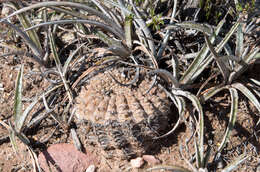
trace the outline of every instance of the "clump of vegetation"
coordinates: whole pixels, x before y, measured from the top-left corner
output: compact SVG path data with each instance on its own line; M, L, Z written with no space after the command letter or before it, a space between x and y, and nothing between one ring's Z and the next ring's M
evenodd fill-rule
M31 141L25 132L33 128L34 124L39 124L44 118L36 120L37 115L31 113L36 104L42 104L41 113L51 114L51 119L56 121L61 128L71 128L72 113L69 109L73 106L75 96L83 82L87 80L86 76L99 66L110 64L127 67L142 68L148 70L147 75L153 75L152 88L159 76L167 83L162 87L178 112L178 118L170 131L154 139L165 138L174 133L181 123L188 124L184 117L188 107L193 106L189 113L189 117L192 122L192 135L190 139L195 148L194 156L196 162L191 162L183 156L188 167L194 171L206 171L218 162L230 139L230 133L234 128L238 114L239 96L245 96L256 108L260 114L259 92L260 82L252 78L241 78L247 70L259 60L260 54L259 42L248 42L250 37L255 37L251 33L258 27L255 18L250 18L250 21L242 22L238 15L229 15L235 10L230 7L224 15L216 11L212 13L212 2L208 0L204 1L204 9L208 18L213 15L216 20L220 20L216 26L188 21L181 21L180 8L176 0L167 2L166 7L170 15L166 16L156 10L164 2L158 1L154 2L152 8L146 0L114 1L98 1L94 0L83 2L69 2L65 1L39 2L33 4L13 1L5 4L15 11L0 20L1 23L14 32L15 36L23 40L19 43L27 48L21 48L17 45L0 44L10 51L2 57L7 57L14 54L23 57L31 58L40 66L38 72L50 82L50 87L43 92L36 95L30 105L22 113L22 84L23 68L22 66L17 78L15 95L14 120L8 124L0 121L10 132L10 138L14 146L16 136L25 143L35 156ZM204 107L206 103L226 90L230 96L230 106L229 119L221 142L213 153L211 147L205 141L206 126ZM223 167L223 171L231 171L248 158L243 152L236 160ZM183 167L171 166L157 166L147 170L160 169L190 171ZM241 6L237 3L235 8L239 11L252 11L253 1ZM67 42L58 37L62 33L73 38L71 42ZM17 15L17 23L12 23L11 19ZM252 128L256 128L260 124L258 120ZM183 154L183 145L179 145L181 154ZM227 22L232 24L227 26Z
M246 3L244 4L240 2L237 2L236 4L236 8L238 12L250 13L254 11L256 6L255 5L255 1L257 0L252 0L250 1L246 1Z

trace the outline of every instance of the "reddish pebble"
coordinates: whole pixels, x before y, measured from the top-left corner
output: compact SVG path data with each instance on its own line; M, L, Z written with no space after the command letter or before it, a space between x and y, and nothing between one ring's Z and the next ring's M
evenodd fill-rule
M135 159L133 159L130 161L132 168L140 168L144 163L144 162L143 158L139 157Z
M61 143L63 144L58 144L52 145L45 151L41 153L40 154L38 158L39 163L41 168L45 171L50 171L50 168L52 171L69 172L81 172L86 170L89 166L97 163L97 161L94 156L89 153L87 154L83 153L79 151L71 144Z
M156 159L154 156L150 155L144 155L142 156L145 161L149 164L151 165L155 165L160 163L160 160Z

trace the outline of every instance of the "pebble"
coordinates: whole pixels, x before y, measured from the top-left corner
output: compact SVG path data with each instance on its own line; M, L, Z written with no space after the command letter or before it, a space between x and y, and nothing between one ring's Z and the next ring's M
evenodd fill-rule
M143 155L142 157L147 163L151 165L155 165L160 163L160 159L159 161L155 156L151 155Z
M44 151L38 156L38 160L41 168L45 171L49 171L50 168L52 171L73 172L81 172L87 170L85 169L91 170L92 168L91 172L93 172L93 167L90 166L94 164L96 165L97 163L97 159L92 154L88 153L86 154L81 152L77 150L73 144L70 144L62 143L60 144L51 145L46 151Z
M95 172L95 166L94 165L90 165L86 170L85 172Z
M0 83L0 91L4 91L4 88L2 83Z
M144 163L144 162L143 158L139 157L135 159L133 159L130 161L132 168L140 168Z

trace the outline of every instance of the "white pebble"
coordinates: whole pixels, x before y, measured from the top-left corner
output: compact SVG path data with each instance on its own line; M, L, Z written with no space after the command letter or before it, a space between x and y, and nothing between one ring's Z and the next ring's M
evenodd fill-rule
M130 161L132 168L140 168L144 163L144 162L143 158L139 157L135 159L133 159Z
M85 172L95 172L95 166L94 165L90 165L86 170Z

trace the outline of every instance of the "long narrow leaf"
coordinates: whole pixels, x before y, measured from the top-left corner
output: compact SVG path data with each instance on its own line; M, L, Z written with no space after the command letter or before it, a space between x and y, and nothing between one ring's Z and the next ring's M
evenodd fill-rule
M12 130L9 131L9 136L12 147L14 151L14 152L18 153L18 149L16 141L15 132Z
M241 58L243 51L244 46L243 43L244 39L242 29L242 24L240 23L237 30L236 37L236 50L235 55L240 58Z
M27 150L28 149L31 156L31 158L33 162L32 164L33 164L35 170L33 171L37 172L35 171L42 172L41 168L38 161L37 155L33 150L31 147L27 146ZM37 171L36 169L37 166Z
M255 84L260 87L260 81L256 80L252 78L249 79Z
M208 162L210 158L211 152L211 146L208 146L208 147L206 151L204 159L203 157L203 162L202 167L205 168L207 167Z
M87 20L76 19L74 20L62 20L46 22L38 24L24 30L26 31L34 29L38 27L50 25L59 24L65 24L70 23L68 24L75 23L85 23L98 26L99 27L109 32L114 34L115 35L120 37L121 35L110 26L104 23L98 22L99 21ZM124 39L123 37L122 39Z
M114 53L114 54L125 58L129 57L130 53L130 51L125 47L121 44L121 41L118 41L111 38L106 34L104 32L100 31L99 30L96 34L101 40L109 46L109 50Z
M204 152L204 147L203 149L204 143L204 116L201 104L197 97L189 92L181 90L172 89L172 93L175 95L177 95L185 97L190 100L197 111L199 115L199 133L198 131L199 139L198 145L199 147L199 156L201 157L205 157L203 156ZM203 162L203 159L202 158L200 164L204 163Z
M14 114L15 126L15 131L19 133L17 134L22 134L21 131L21 130L24 125L24 123L29 114L34 106L35 106L38 101L36 98L28 107L27 107L23 113L22 112L22 100L21 102L22 96L22 87L23 69L23 65L22 65L17 77L16 87L15 100L15 104L14 108L15 112ZM25 136L20 136L20 138L25 138ZM24 140L28 141L26 139L22 139Z
M34 98L33 102L25 109L21 117L21 120L24 121L25 121L29 114L32 110L33 108L38 102L39 101L38 98Z
M235 83L231 85L233 86L231 87L233 87L242 92L254 105L258 110L259 114L260 112L260 104L258 100L252 92L246 87L242 84L240 83Z
M149 74L159 74L166 82L167 80L169 84L170 82L174 88L179 88L179 83L177 79L169 72L167 70L161 69L155 69L157 70L150 71Z
M133 2L133 0L131 0L130 3L136 16L135 18L134 16L134 20L137 24L138 22L139 27L136 28L139 28L142 32L143 33L145 34L141 36L145 36L143 37L148 38L144 40L147 40L149 47L150 51L153 53L151 53L156 59L155 46L152 35L150 31L146 25L145 21L143 20L141 15L139 13Z
M2 22L13 16L20 14L29 10L36 9L34 8L51 7L55 6L59 7L62 6L73 7L79 9L84 10L91 14L95 15L99 17L104 21L105 21L120 34L120 38L124 39L124 33L123 33L121 28L119 28L115 22L100 12L92 8L81 3L65 2L59 2L52 1L48 2L40 2L21 9L16 11L8 16L0 20L0 22Z
M56 48L56 46L53 35L50 31L49 35L51 48L53 55L55 63L61 78L63 82L64 86L69 98L70 102L72 102L72 94L70 89L68 85L64 75L63 75L61 62L60 62L58 54Z
M170 25L169 25L165 28L168 30L176 28L176 26L182 27L185 28L192 29L208 34L206 35L210 35L213 34L212 29L212 28L206 25L205 25L198 23L190 21L186 21L184 22L178 23Z
M230 74L229 80L230 84L233 80L237 79L248 67L248 63L249 65L252 60L253 59L254 59L256 55L260 50L260 48L256 47L258 48L255 48L251 53L247 53L249 54L243 58L245 59L242 59L244 63L244 66L243 64L241 65L242 64L237 64L235 68L235 71Z
M3 21L1 22L9 26L16 31L17 34L23 38L26 43L32 50L36 57L35 60L42 65L44 65L44 63L42 59L41 58L43 53L42 52L35 44L27 35L27 34L20 29L14 25L6 21Z
M247 154L242 154L244 155L239 156L236 160L223 169L221 172L229 172L237 168L239 164L240 164L248 158L246 155Z
M171 30L167 30L164 37L159 50L158 51L157 56L158 60L160 60L168 42L169 38L170 38ZM176 15L177 3L179 2L176 0L174 0L174 3L171 16L170 23L170 24L173 23L175 15ZM173 69L176 71L177 71L177 69ZM175 76L177 76L176 74ZM177 72L176 73L177 75Z
M14 116L15 126L15 130L19 132L21 129L24 123L24 120L21 119L22 111L22 92L23 70L23 65L21 65L20 69L17 76L16 83L15 91L14 110Z
M202 167L203 159L203 157L201 157L200 150L198 146L198 144L196 140L194 142L195 151L196 159L197 167L200 168Z
M146 171L150 172L148 171L159 170L165 170L175 172L191 172L191 171L183 167L177 166L173 166L162 165L158 166L155 166L146 170Z
M132 30L133 20L131 16L132 15L127 15L127 17L125 17L124 27L125 33L127 47L128 46L131 50L132 46Z
M28 35L30 39L34 42L38 49L42 51L42 49L40 41L38 36L35 30L30 30L32 31L28 31ZM18 15L19 21L20 21L22 25L25 29L31 27L30 19L29 18L27 14L24 14L22 13ZM12 3L11 7L12 7L16 10L20 9L19 8L19 7L18 3L14 1L10 1L11 5Z
M91 0L103 13L104 14L108 17L111 18L111 16L107 10L97 1L95 0Z
M73 54L72 52L69 57L67 59L64 65L62 70L63 74L63 76L66 76L67 70L69 65L72 60L72 59L79 50L86 44L87 44L87 42L82 44L74 51L73 50Z
M181 79L180 78L180 83L185 84L189 83L193 80L195 80L195 73L197 73L197 75L196 76L200 74L202 71L203 70L200 70L201 63L204 61L207 56L209 49L205 44L198 54L198 56L194 59L192 63L189 67L185 72ZM225 22L225 19L224 19L222 20L221 20L217 27L217 28L214 34L211 35L210 40L211 43L214 43L215 40L217 35L218 35L222 27ZM199 73L197 72L200 71Z
M18 153L18 148L16 140L16 136L15 138L16 135L24 144L29 145L30 143L29 139L22 133L18 133L15 129L15 128L11 123L9 120L9 135L11 142L12 145L15 152Z
M238 25L239 27L239 22L236 22L225 36L221 42L217 45L216 52L219 53L223 48L228 41L237 29ZM207 67L210 62L212 62L213 58L212 54L211 56L210 54L206 59L202 59L204 60L202 64L201 62L194 72L194 74L191 79L192 81L196 79L199 74L201 74L202 71Z
M215 86L217 87L213 87L201 94L203 95L200 96L200 100L203 102L205 102L209 99L214 96L221 91L227 88L228 87L220 86Z
M167 92L167 95L171 98L175 104L175 105L178 109L179 117L176 123L172 129L166 133L160 136L154 138L154 139L158 139L166 137L171 134L176 130L184 116L185 111L185 107L186 105L184 99L182 97L169 95L168 94L170 94L171 93Z
M229 138L230 134L230 133L234 127L236 119L238 108L238 94L236 89L234 88L229 88L229 89L231 96L231 110L230 114L229 121L224 137L219 147L218 148L218 152L221 152L226 144Z
M15 128L11 123L10 121L9 124L11 131L11 132L15 135L11 137L17 136L24 144L29 145L30 144L30 140L21 132L17 132ZM16 141L15 138L14 141Z
M220 59L220 55L218 55L218 54L215 50L212 44L211 44L207 35L205 35L205 37L206 43L210 50L213 56L216 61L219 68L223 76L225 82L226 80L227 82L227 79L229 75L229 71L222 59Z
M121 9L122 12L123 10L124 14L131 15L129 14L134 15L134 13L133 13L123 5L124 1L125 0L121 1L123 0L118 0L118 3L113 2L115 1L109 0L104 0L105 2L110 4L111 5L112 5Z

